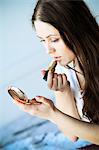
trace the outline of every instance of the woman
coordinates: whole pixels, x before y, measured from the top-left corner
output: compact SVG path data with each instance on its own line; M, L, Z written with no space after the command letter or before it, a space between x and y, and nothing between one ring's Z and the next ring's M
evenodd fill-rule
M46 49L48 54L57 62L56 73L49 71L47 81L48 87L55 92L56 104L55 106L52 101L44 97L40 96L36 97L37 104L27 105L21 104L17 101L16 104L27 112L31 114L51 121L56 124L59 128L66 136L75 141L79 138L84 139L93 143L99 145L99 32L98 25L89 10L85 4L82 0L73 1L63 0L65 1L57 0L39 0L34 10L32 18L32 23L35 28L38 37L40 38ZM45 72L43 69L42 73L45 74Z

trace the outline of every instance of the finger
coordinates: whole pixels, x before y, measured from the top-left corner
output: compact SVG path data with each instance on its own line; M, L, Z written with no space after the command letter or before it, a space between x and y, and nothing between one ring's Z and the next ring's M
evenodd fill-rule
M58 81L56 77L53 78L53 83L52 90L53 90L57 91L58 89Z
M13 103L17 105L19 108L23 109L25 105L25 104L22 103L17 100L14 99Z
M54 73L53 76L55 78L57 78L58 74L56 73Z
M33 103L33 105L37 104L41 104L37 102L35 98L32 99L29 101L30 102L25 104L32 105Z
M35 103L37 104L31 103L33 104L23 104L15 100L14 102L19 108L20 109L25 112L27 112L31 114L35 114L36 106L39 104Z
M44 76L46 72L46 70L42 69L41 72L42 75Z
M47 82L47 84L50 89L52 88L53 80L53 74L50 70L48 73Z
M65 74L62 75L63 82L63 86L66 86L67 84L67 78Z
M36 96L35 98L37 102L43 103L47 105L49 104L50 100L42 96Z
M62 89L63 85L63 81L62 76L60 73L57 78L58 78L58 89Z

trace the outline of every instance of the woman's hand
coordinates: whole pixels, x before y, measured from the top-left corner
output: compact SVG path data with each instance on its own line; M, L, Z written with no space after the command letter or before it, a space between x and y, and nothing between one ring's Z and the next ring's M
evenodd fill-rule
M68 80L67 79L66 75L65 74L61 74L53 73L50 71L49 70L47 80L47 84L49 88L50 89L55 91L59 91L63 92L66 91L70 91L70 84ZM44 75L46 71L44 70L41 71L43 76L44 76Z
M20 103L18 99L15 99L14 103L18 106L24 111L32 115L34 115L41 118L50 120L51 122L51 118L54 111L55 111L55 107L52 101L42 96L38 96L33 99L31 100L34 101L32 104L24 104Z

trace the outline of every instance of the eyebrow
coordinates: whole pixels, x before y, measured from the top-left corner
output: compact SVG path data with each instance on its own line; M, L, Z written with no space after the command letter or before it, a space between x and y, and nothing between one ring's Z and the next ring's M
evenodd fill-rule
M51 36L60 36L57 34L51 34L45 37L48 38ZM40 37L38 34L37 37L41 38L43 37Z

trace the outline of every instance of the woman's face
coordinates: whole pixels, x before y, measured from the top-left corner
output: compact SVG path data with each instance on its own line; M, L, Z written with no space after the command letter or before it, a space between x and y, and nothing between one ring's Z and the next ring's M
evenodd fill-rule
M64 42L60 35L59 31L54 27L50 24L43 22L39 20L36 20L34 23L37 35L40 39L40 40L44 45L45 49L46 47L46 52L58 63L63 66L65 66L72 61L75 60L75 56L74 54L67 46Z

